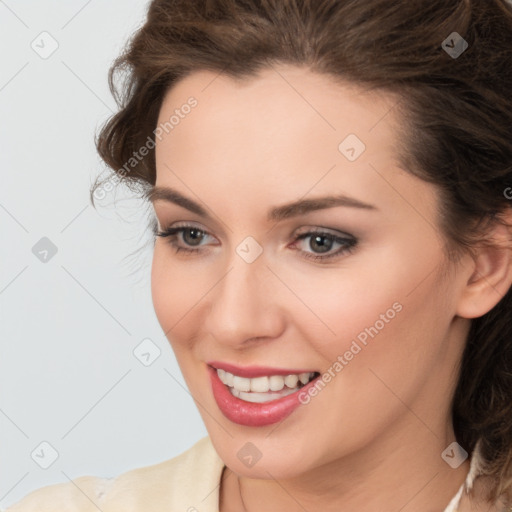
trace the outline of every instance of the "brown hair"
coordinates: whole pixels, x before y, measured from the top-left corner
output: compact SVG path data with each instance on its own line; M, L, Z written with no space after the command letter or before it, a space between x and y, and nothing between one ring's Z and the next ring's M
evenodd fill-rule
M499 215L510 208L512 173L512 7L504 0L203 0L153 0L149 6L147 20L109 71L109 85L120 109L102 128L96 140L99 155L125 184L154 185L156 177L154 153L151 149L145 158L135 161L132 154L151 140L165 92L180 79L197 70L214 70L237 78L254 77L259 70L278 62L306 66L312 71L357 84L363 88L387 91L403 99L397 109L402 119L401 161L411 173L440 187L443 207L441 222L446 239L457 249L471 249L484 220L504 222ZM452 405L454 428L458 443L472 453L479 438L486 472L496 481L488 499L496 500L501 494L512 501L512 289L489 313L472 321ZM469 45L461 55L450 55L448 49L456 47L452 34L456 31ZM91 190L91 201L103 185L98 180ZM118 72L123 80L116 85Z

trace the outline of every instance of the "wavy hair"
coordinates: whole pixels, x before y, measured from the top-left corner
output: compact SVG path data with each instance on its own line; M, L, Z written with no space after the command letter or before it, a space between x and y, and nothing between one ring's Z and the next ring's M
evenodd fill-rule
M501 214L510 209L512 170L512 6L504 0L194 0L153 0L149 5L146 23L136 32L109 71L109 84L119 109L97 133L96 144L99 155L118 178L126 184L155 185L156 173L153 149L143 158L134 162L132 154L151 140L164 95L176 82L197 70L213 70L238 78L249 78L274 63L294 64L369 89L383 90L402 98L397 108L402 120L400 160L411 173L438 186L442 197L441 227L448 243L457 250L470 250L475 241L481 241L484 221L505 222ZM458 443L471 453L479 439L486 472L495 482L487 500L495 500L501 495L512 501L512 293L510 289L497 305L483 317L473 319L461 363L452 405L453 426ZM441 44L448 39L448 47L455 47L454 31L468 43L462 55L450 55ZM91 203L105 183L97 180L91 188Z

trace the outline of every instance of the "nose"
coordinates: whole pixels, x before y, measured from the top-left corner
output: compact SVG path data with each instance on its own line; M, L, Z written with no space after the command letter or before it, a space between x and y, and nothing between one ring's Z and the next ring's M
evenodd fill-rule
M205 311L203 328L214 337L217 342L235 349L242 349L247 347L250 342L266 340L279 337L285 326L285 310L279 299L283 292L277 288L282 285L268 269L262 256L252 263L245 262L235 254L225 275L212 290L209 296L209 306Z

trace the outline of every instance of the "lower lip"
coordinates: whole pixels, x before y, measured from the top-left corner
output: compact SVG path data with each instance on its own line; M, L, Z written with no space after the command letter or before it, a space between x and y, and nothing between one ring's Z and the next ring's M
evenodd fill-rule
M216 370L211 367L207 367L210 375L213 394L216 402L219 408L226 418L235 423L246 426L260 427L276 423L286 418L297 408L302 404L299 400L299 392L308 392L308 388L314 385L317 379L316 378L290 395L265 403L257 403L247 402L232 395L228 388L219 378Z

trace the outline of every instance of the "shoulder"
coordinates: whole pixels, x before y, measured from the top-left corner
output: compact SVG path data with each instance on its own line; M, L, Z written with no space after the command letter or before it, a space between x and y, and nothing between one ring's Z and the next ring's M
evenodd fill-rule
M78 478L68 483L52 485L34 491L5 512L85 512L102 510L104 512L156 512L164 509L185 511L197 509L206 512L215 510L218 505L220 479L224 465L207 436L195 443L192 447L172 459L153 465L135 469L122 474L112 479L105 479L87 476Z
M106 497L105 503L106 507L102 512L160 512L164 510L201 510L201 512L217 512L219 493L219 485L224 464L216 452L209 437L204 437L186 451L174 458L154 465L132 470L117 477Z
M64 512L97 512L98 508L96 505L101 499L106 487L107 487L110 480L87 476L84 476L67 483L56 484L41 488L34 491L29 494L19 502L7 509L6 512L42 512L58 510Z

